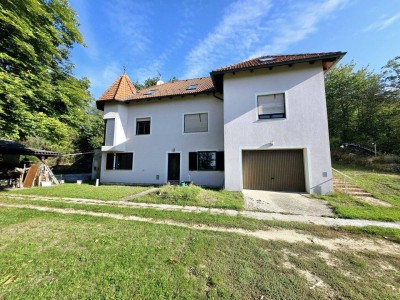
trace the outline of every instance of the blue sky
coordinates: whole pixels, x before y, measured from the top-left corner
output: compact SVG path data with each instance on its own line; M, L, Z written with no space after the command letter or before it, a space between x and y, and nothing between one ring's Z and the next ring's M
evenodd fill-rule
M180 79L208 76L213 69L262 55L303 53L333 51L344 51L348 52L342 62L347 63L354 60L359 67L369 65L371 70L378 71L390 59L400 55L400 0L239 0L235 1L219 0L168 1L164 0L147 1L125 0L70 0L70 5L77 11L81 30L87 47L77 46L72 50L72 61L76 65L75 75L79 77L87 76L91 82L91 92L97 99L123 71L123 66L127 66L127 73L133 81L154 77L160 72L165 82L174 76Z

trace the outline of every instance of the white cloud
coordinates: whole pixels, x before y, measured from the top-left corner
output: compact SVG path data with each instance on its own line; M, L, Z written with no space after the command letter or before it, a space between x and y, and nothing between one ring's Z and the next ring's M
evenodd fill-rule
M133 54L136 53L144 53L148 48L150 43L149 34L149 29L150 27L147 19L148 15L147 11L151 11L148 8L147 2L143 1L136 1L114 0L107 3L109 4L105 6L105 11L108 18L108 22L115 34L119 36L120 47Z
M291 1L287 2L280 2L280 7L273 7L271 1L263 0L239 0L229 6L221 21L212 32L193 49L186 57L186 77L193 77L205 75L215 67L222 67L221 62L235 63L241 60L266 54L278 54L288 49L291 45L304 39L317 30L320 21L330 17L333 12L343 7L349 0L334 0L302 2Z
M373 30L379 31L384 29L393 24L397 21L400 20L400 13L397 13L397 14L387 19L382 20L373 23L363 29L363 32L367 32Z
M233 51L242 51L250 47L259 38L259 34L265 30L260 27L262 19L268 14L271 5L270 1L266 0L247 0L243 1L237 1L229 6L221 21L212 32L193 49L186 58L187 71L184 77L193 77L202 75L206 72L210 71L210 65L213 65L218 59L227 54L232 54ZM242 52L237 54L241 56ZM241 47L237 47L239 43ZM228 51L231 53L226 53Z

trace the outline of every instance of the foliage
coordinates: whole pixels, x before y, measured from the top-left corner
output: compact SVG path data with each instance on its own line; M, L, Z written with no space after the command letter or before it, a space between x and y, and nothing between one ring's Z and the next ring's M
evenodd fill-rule
M326 76L326 91L328 115L331 143L335 147L342 143L347 142L360 144L372 147L373 142L378 145L378 149L383 152L400 153L398 146L400 143L400 106L399 91L400 57L389 61L380 74L376 74L365 68L357 70L354 62L333 68Z
M138 91L139 90L145 89L152 86L155 86L160 79L160 77L149 77L142 83L141 83L138 81L135 82L134 85Z
M76 140L76 145L80 151L85 152L89 152L94 150L100 148L103 143L104 127L104 123L103 116L102 112L98 110L94 107L93 107L88 111L87 116L83 122L79 126L80 131L79 135Z
M0 50L0 130L3 138L23 141L28 139L37 137L48 142L52 151L70 151L74 148L73 143L81 123L86 117L86 110L91 99L89 92L89 80L85 78L77 79L72 74L73 66L70 60L70 51L74 44L83 44L83 39L78 29L78 23L75 11L71 8L66 0L6 0L0 2Z
M233 192L222 190L212 190L193 185L183 187L167 185L162 187L161 187L159 191L145 195L142 197L132 199L131 201L138 202L181 205L187 205L207 207L211 207L235 209L239 210L243 209L244 203L242 192Z

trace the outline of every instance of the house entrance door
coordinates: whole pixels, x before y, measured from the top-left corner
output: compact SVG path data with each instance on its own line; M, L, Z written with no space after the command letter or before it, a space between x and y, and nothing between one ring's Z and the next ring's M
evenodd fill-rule
M179 181L180 179L180 153L168 153L168 181Z

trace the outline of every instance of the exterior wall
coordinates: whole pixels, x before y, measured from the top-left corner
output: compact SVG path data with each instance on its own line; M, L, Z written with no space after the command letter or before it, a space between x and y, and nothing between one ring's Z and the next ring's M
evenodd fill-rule
M287 66L278 67L271 70L261 70L247 71L224 75L224 134L225 156L225 189L237 191L243 188L242 172L242 150L249 149L303 149L305 165L306 190L311 193L325 194L332 191L332 178L328 129L323 69L321 63L310 64L304 63L302 64L295 64L291 67ZM280 119L258 120L257 107L257 94L270 93L278 93L285 92L286 104L286 119Z
M224 171L188 171L189 162L188 153L196 151L208 150L223 151L224 147L223 132L223 102L211 95L184 96L171 99L165 99L126 104L105 104L104 117L116 117L115 139L117 146L109 148L102 146L101 175L101 183L156 184L165 184L167 180L167 163L168 153L181 153L180 180L185 181L191 180L197 185L223 186L224 180ZM126 152L133 152L133 170L106 170L106 153L119 150ZM183 133L183 126L184 114L208 112L208 132L202 133ZM136 118L151 117L150 135L136 135Z

